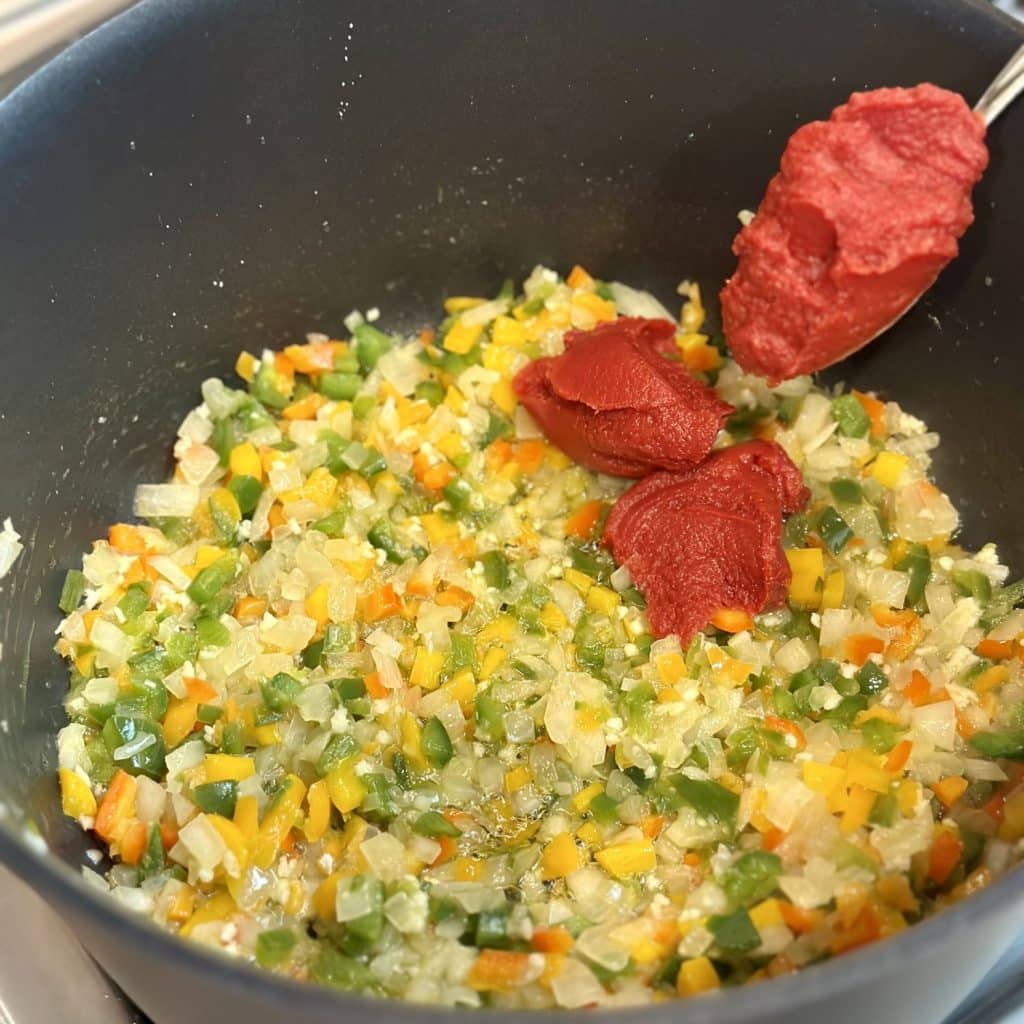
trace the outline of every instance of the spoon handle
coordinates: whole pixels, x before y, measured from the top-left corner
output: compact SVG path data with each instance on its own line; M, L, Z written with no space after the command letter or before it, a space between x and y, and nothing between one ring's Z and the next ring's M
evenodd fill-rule
M990 125L1024 90L1024 44L1016 51L976 104L974 109L982 118L986 125Z

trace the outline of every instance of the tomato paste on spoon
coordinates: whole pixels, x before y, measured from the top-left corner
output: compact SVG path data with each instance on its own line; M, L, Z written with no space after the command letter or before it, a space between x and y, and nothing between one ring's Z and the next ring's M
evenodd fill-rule
M867 343L905 311L958 253L958 240L973 220L970 192L988 164L984 122L959 95L927 83L911 88L886 88L854 94L825 121L811 122L794 132L754 219L741 230L732 247L740 262L721 293L724 331L734 357L744 369L775 382L832 365Z

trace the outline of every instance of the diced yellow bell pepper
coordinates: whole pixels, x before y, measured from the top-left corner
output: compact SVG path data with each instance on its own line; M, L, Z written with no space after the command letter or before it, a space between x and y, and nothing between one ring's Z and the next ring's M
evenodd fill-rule
M305 598L304 609L307 615L316 621L319 628L323 629L329 621L328 602L329 591L326 583L322 583Z
M314 502L325 509L333 507L337 492L338 482L336 477L324 466L319 466L312 470L301 489L303 498ZM377 487L384 482L384 473L376 481Z
M559 607L554 601L548 601L543 607L539 614L539 619L542 625L548 630L555 631L563 629L567 627L568 621L565 615Z
M401 728L401 749L402 753L411 766L418 771L425 771L430 766L421 748L422 731L414 715L408 712L402 717Z
M251 442L246 441L231 448L229 456L229 467L233 475L238 476L246 475L253 477L257 480L263 480L263 470L262 461L256 448Z
M221 889L204 902L179 929L179 934L187 938L199 925L226 920L236 911L237 906L229 891Z
M805 548L803 549L786 549L785 554L792 573L788 595L791 604L804 609L816 609L820 606L824 574L824 553L818 548Z
M256 374L256 370L257 358L247 351L242 351L237 358L235 364L235 371L237 375L248 383L251 383Z
M252 862L261 869L266 869L272 864L284 840L294 824L306 792L306 785L296 775L288 775L265 815L253 844Z
M845 578L842 570L835 570L826 576L821 598L821 609L836 609L842 606L845 593Z
M236 802L233 821L245 838L247 843L251 844L257 836L259 827L259 808L258 799L254 796L240 796Z
M503 378L493 385L491 391L491 401L503 412L509 417L513 414L518 404L518 399L512 385L509 380Z
M272 722L261 726L255 726L252 730L251 734L253 742L260 747L265 747L272 746L280 742L280 734L277 723Z
M199 546L196 552L192 570L196 573L209 566L221 558L225 553L225 549L217 546L204 544Z
M481 666L480 673L481 679L487 680L507 658L507 651L503 645L495 645L489 649L484 656Z
M472 672L469 668L463 668L457 672L446 682L441 686L441 691L447 694L465 710L472 702L476 693L476 681Z
M583 310L596 324L615 320L618 315L614 301L603 299L594 292L584 292L575 294L572 301L573 311Z
M461 856L454 863L454 873L456 881L465 882L473 882L477 881L482 877L484 869L484 861L480 859L471 857Z
M599 795L604 791L604 787L602 783L598 782L594 782L582 789L572 797L571 802L574 809L581 814L586 812L594 798Z
M522 346L527 340L526 332L522 324L513 318L504 315L496 318L491 324L491 339L492 345L501 346Z
M914 780L908 778L900 781L897 790L897 799L902 814L906 817L910 817L915 813L920 797L921 792L920 785Z
M827 797L841 787L845 781L845 773L843 769L833 766L805 760L802 765L802 776L804 784L810 789Z
M778 899L770 898L749 909L749 915L752 922L759 930L784 923Z
M59 775L63 812L66 816L77 819L83 817L95 817L97 809L97 802L87 782L75 771L65 768L60 768Z
M541 879L546 880L563 878L582 867L582 856L572 836L567 832L562 832L555 836L546 846L541 856Z
M847 780L850 785L856 785L878 794L885 794L889 791L890 775L883 767L883 759L861 748L850 751L846 770Z
M713 965L707 955L683 961L678 972L676 982L677 993L682 997L693 996L720 988L720 980Z
M353 758L341 762L331 769L326 778L329 793L333 804L342 814L349 814L361 803L366 794L366 790L359 776L355 774Z
M454 296L446 299L443 304L444 309L447 314L452 315L457 314L484 304L487 300L482 298L466 296Z
M172 697L169 701L167 710L161 727L165 743L168 748L176 747L188 736L197 720L198 703L194 700Z
M515 620L511 615L503 614L497 617L484 626L477 635L478 644L494 641L508 642L512 639L515 628Z
M659 682L667 686L674 686L688 675L687 668L684 658L679 652L671 652L666 654L659 655L655 660L655 668Z
M467 453L468 449L464 440L460 435L454 432L447 433L437 442L436 447L441 453L449 459L454 459Z
M420 516L420 523L427 534L432 546L451 543L458 540L460 535L459 527L457 522L446 520L436 513L429 513Z
M871 468L871 475L884 487L891 490L896 488L903 473L908 463L907 457L899 453L888 451L881 451L875 460Z
M232 877L240 877L244 874L248 861L249 855L248 842L246 837L238 826L232 821L217 814L207 814L206 817L211 826L216 830L235 859L234 870L230 870L225 866L226 873Z
M581 595L585 597L590 589L594 584L593 578L584 572L571 568L565 570L564 575L565 581L571 584Z
M342 872L338 871L329 875L323 880L314 893L312 900L313 907L318 917L327 920L334 920L336 913L336 901L338 885L342 877Z
M576 832L576 837L589 847L593 847L600 843L603 837L603 832L594 820L587 820Z
M854 785L849 788L849 794L845 810L840 821L840 830L846 834L851 833L866 824L876 799L875 793L859 785Z
M255 763L252 757L239 755L217 754L207 754L203 760L204 782L234 781L240 782L255 774Z
M619 605L621 600L618 594L610 588L596 585L589 589L586 595L586 604L589 609L598 613L608 615L612 614Z
M456 386L450 385L447 389L444 404L459 416L466 411L466 399Z
M505 772L504 781L505 788L507 792L512 793L524 788L531 780L531 774L529 768L524 765L520 765Z
M990 666L974 679L972 686L976 693L983 695L999 687L1009 679L1009 670L1004 663Z
M196 891L190 886L182 884L177 890L169 907L166 914L168 921L178 924L182 924L190 918L195 908L195 901Z
M310 785L306 797L308 812L304 826L304 832L307 840L312 843L318 842L326 832L330 822L331 800L327 784L324 779L320 779Z
M442 345L445 350L454 354L464 355L472 349L481 335L483 328L483 324L465 324L463 320L459 317L445 335Z
M596 853L595 858L602 867L615 877L621 879L652 870L656 864L656 854L651 840L646 840L628 842L606 847Z
M417 647L409 679L410 686L418 686L427 690L436 689L440 672L444 662L444 655L440 652L430 651L424 646Z

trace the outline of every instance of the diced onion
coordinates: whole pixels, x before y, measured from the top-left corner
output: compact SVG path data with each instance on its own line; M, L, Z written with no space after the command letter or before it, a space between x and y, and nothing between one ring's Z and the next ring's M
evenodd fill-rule
M607 1002L608 997L603 987L596 977L581 961L566 957L562 963L562 968L550 983L552 992L559 1006L573 1009Z
M243 392L228 388L219 378L208 378L201 384L201 390L205 404L214 419L222 419L232 414L240 407L247 397Z
M0 533L0 578L2 578L9 572L15 561L25 548L20 542L20 536L14 529L12 521L9 517L4 520L3 529Z
M112 754L114 760L125 760L137 755L156 743L156 735L146 732L140 732L131 740L115 748Z
M401 842L389 833L379 833L360 844L360 850L372 872L383 881L395 881L405 873L405 848Z
M660 301L651 293L633 288L620 282L610 282L609 287L618 311L623 315L667 320L675 323L676 319Z
M201 406L190 411L181 424L178 430L178 437L204 444L210 438L213 428L211 420L204 407Z
M205 814L199 814L189 822L179 831L178 842L195 862L201 871L210 872L221 862L227 850L224 840Z
M190 516L199 503L200 494L199 487L193 484L143 484L136 487L133 510L135 515L142 518L162 517L181 518Z
M383 378L387 381L402 395L411 395L417 384L426 378L429 369L416 356L416 348L410 345L401 345L380 356L377 367Z
M941 750L953 750L957 733L956 709L952 701L946 700L915 708L912 713L912 719L915 730L928 737L935 746Z

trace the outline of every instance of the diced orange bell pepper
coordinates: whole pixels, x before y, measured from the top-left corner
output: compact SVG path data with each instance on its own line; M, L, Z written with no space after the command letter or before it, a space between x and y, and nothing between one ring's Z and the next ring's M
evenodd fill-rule
M450 586L435 597L436 605L454 607L465 613L471 608L475 601L474 595L457 586Z
M785 718L769 715L764 718L764 727L772 731L790 736L794 741L796 750L803 750L807 744L806 737L796 722Z
M284 354L291 361L296 371L309 375L333 370L335 356L346 348L344 343L333 341L308 343L304 345L289 345L284 350Z
M884 416L885 412L885 404L874 397L853 389L852 393L869 417L870 423L870 432L872 437L884 437L886 432Z
M138 864L141 859L146 847L148 838L148 827L140 821L135 820L128 826L120 843L120 857L126 863L132 865Z
M571 934L564 928L560 926L555 926L544 928L535 928L531 940L532 947L539 952L550 953L567 953L574 947L574 941Z
M322 395L315 392L311 393L287 406L282 413L283 417L291 421L314 419L319 409L326 405L327 399Z
M98 808L94 828L97 834L109 843L121 838L128 826L130 819L134 813L137 784L135 779L123 770L117 769Z
M592 287L594 284L594 279L585 269L578 265L574 265L566 280L569 287L575 289Z
M543 462L546 451L545 443L535 440L530 440L519 443L515 458L524 474L531 475L539 469Z
M867 660L871 653L880 653L884 650L885 644L883 640L870 634L853 634L844 639L844 659L858 666L862 666Z
M139 528L130 524L118 523L110 527L108 534L108 539L111 546L123 554L144 554L148 549L145 537Z
M884 765L884 770L891 774L895 774L903 769L907 762L912 751L912 741L905 739L897 743L889 753Z
M388 691L381 681L379 672L368 673L364 678L364 683L368 692L373 699L380 699L388 695Z
M734 608L732 609L720 609L713 614L710 621L715 628L727 633L736 633L751 629L754 624L752 616L743 609Z
M521 984L526 976L529 966L529 954L493 949L483 949L473 964L466 978L466 984L478 991L507 992Z
M380 587L364 597L362 601L362 613L366 622L373 623L397 614L401 611L401 601L390 583Z
M931 683L921 672L915 669L912 674L910 682L903 689L902 694L916 706L927 704L931 695Z
M1013 657L1013 644L1008 641L999 641L989 638L985 638L978 645L975 650L979 656L993 660L1004 660Z
M182 678L189 698L199 703L207 703L215 699L219 696L217 690L206 681L195 677L186 676Z
M235 619L244 625L253 624L261 619L267 607L266 599L247 595L238 599L232 613Z
M945 883L959 863L963 850L963 843L959 836L947 828L942 828L938 832L929 851L928 866L928 877L937 884L941 885Z
M585 503L566 519L565 526L565 531L567 535L586 540L590 539L605 507L605 503L597 500L592 500Z

